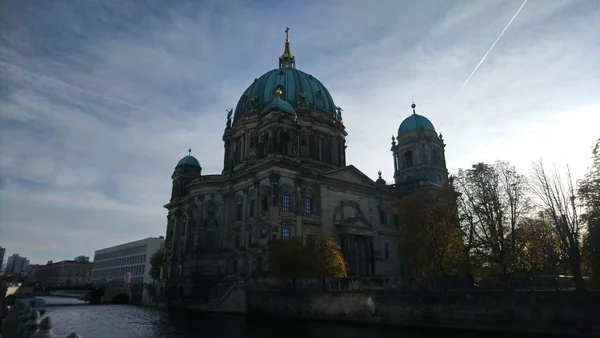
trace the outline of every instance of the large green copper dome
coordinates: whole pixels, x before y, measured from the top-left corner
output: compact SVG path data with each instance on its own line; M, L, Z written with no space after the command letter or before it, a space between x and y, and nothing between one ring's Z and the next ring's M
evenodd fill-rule
M435 132L435 129L432 123L424 116L414 113L404 120L400 125L398 131L398 136L411 131L422 129L431 131Z
M279 68L271 70L255 80L246 90L238 102L235 110L234 119L236 119L243 116L252 110L262 112L270 107L281 105L281 102L274 102L277 97L289 104L293 110L301 107L322 112L334 118L338 117L339 112L327 88L316 78L306 73L295 68L295 59L290 50L289 38L288 33L289 29L286 29L286 38L284 52L279 58ZM289 113L289 106L285 105L288 111Z
M309 109L313 108L332 117L336 117L336 107L332 98L326 87L317 79L311 75L294 68L281 68L269 71L253 82L245 91L236 106L234 118L238 118L246 114L250 109L254 108L260 111L275 99L277 95L275 91L279 88L282 92L281 98L289 103L295 108L301 105Z

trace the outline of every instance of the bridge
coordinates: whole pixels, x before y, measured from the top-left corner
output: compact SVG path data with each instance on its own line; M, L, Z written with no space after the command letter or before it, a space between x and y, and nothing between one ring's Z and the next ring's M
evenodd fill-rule
M138 288L141 290L141 286L122 283L112 283L110 284L92 284L76 286L52 286L35 288L35 293L39 296L43 296L68 297L88 301L92 304L115 303L125 304L130 303Z

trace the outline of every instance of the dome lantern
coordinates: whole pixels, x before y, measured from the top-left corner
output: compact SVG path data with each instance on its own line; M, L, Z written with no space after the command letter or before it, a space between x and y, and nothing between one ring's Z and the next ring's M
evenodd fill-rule
M295 68L295 58L292 54L290 50L289 35L289 27L286 27L285 33L286 35L285 45L284 49L284 53L279 58L279 68Z

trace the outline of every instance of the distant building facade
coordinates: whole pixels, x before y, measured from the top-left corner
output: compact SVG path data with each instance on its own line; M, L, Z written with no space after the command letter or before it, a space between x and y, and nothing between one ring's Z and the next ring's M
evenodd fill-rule
M72 260L79 262L89 262L90 258L87 256L81 255L76 257Z
M85 285L90 283L91 266L92 264L88 262L79 262L72 260L67 260L54 263L55 262L50 261L45 265L36 266L34 274L36 283L42 286L76 286Z
M38 281L36 275L37 271L39 268L45 266L42 264L29 264L27 272L25 277L23 281L24 282L28 284L38 284Z
M111 247L95 251L92 266L91 281L97 283L107 282L117 280L127 281L130 277L130 282L135 283L151 283L152 281L149 275L150 267L150 256L164 246L164 236L148 238Z
M3 266L4 260L4 258L6 249L0 246L0 269L1 271Z
M20 257L19 254L13 254L8 258L5 270L6 274L11 274L15 275L19 274L19 275L23 272L27 271L29 263L28 259L24 257Z

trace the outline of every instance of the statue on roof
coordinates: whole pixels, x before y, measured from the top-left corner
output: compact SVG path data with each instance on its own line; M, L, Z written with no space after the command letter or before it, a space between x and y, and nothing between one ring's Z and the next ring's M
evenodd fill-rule
M228 110L226 108L227 116L227 126L228 128L231 127L231 117L233 113L233 108L232 108Z
M341 115L343 114L341 114L343 110L342 108L338 106L338 107L335 108L336 113L335 116L336 120L342 120L342 116Z

